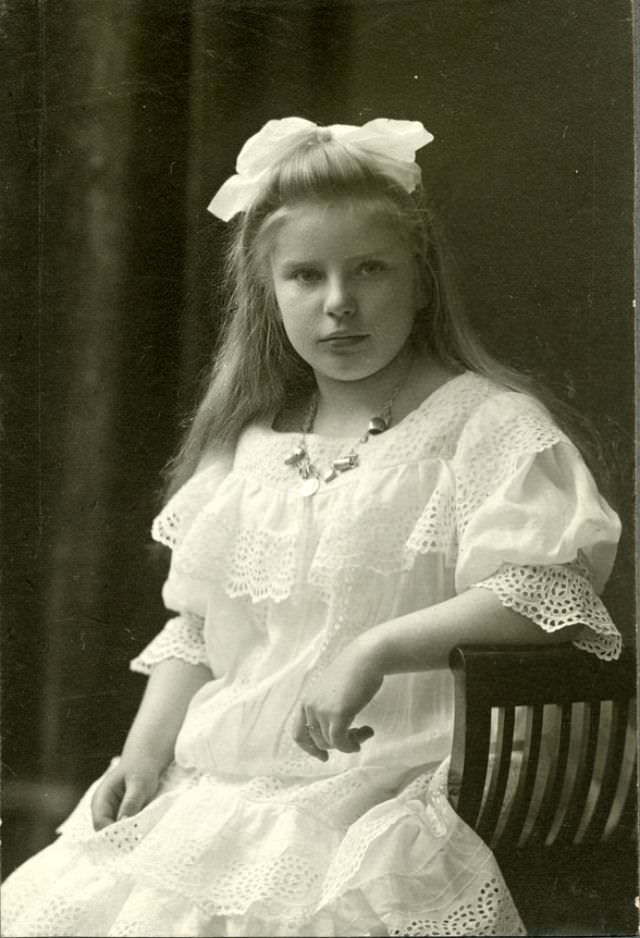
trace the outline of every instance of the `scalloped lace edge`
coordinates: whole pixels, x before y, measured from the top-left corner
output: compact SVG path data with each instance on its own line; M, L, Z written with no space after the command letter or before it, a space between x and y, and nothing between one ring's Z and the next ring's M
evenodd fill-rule
M154 667L162 661L169 659L178 659L193 665L209 665L203 635L204 619L192 613L184 613L169 620L162 629L152 640L129 664L130 670L146 675L150 674Z
M472 585L493 592L503 605L525 616L549 633L574 625L582 625L589 631L572 642L576 647L594 654L602 660L613 660L619 657L622 649L622 639L601 599L596 594L591 583L585 573L584 565L578 561L571 564L545 566L541 565L519 566L505 563L494 575Z

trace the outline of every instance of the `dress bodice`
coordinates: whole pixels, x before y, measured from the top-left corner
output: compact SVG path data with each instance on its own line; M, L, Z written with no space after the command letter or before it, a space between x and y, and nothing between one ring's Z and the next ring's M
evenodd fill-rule
M196 695L178 742L178 756L201 766L251 766L253 770L277 770L302 774L324 770L290 742L297 701L329 661L362 630L443 601L474 585L494 590L503 603L523 612L548 631L579 622L588 627L579 643L606 658L618 654L620 638L597 595L611 570L619 531L619 519L600 495L579 453L539 403L528 395L507 390L469 371L447 382L396 425L361 447L359 467L323 484L312 498L302 496L297 471L286 461L299 435L274 431L267 420L246 427L233 453L221 453L178 492L154 522L154 536L174 550L163 597L169 609L201 617L206 658L216 678ZM340 754L337 759L412 762L430 738L435 760L447 751L451 727L451 689L448 671L391 676L361 716L377 733L361 754ZM344 450L346 441L310 434L306 442L314 465L325 466Z

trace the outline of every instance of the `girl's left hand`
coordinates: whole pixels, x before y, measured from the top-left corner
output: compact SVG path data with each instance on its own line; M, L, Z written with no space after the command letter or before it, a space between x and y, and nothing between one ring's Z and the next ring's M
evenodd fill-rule
M373 735L373 728L366 726L350 728L355 717L374 696L383 683L384 675L355 641L344 650L326 669L303 700L294 727L294 740L309 754L323 761L327 761L329 749L334 748L344 752L359 751L361 743Z

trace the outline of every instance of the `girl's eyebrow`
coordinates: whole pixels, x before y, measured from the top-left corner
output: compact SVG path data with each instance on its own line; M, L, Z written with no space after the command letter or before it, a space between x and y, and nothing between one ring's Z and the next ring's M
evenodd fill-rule
M320 265L322 261L313 257L303 258L285 257L280 263L283 268L290 268L300 266L307 266ZM346 256L344 259L347 261L358 261L382 256L389 253L389 248L380 248L361 253Z
M352 255L347 258L347 260L362 260L381 256L389 253L389 248L380 247L380 248L358 254Z
M302 267L308 267L317 266L320 262L312 258L303 258L299 259L291 258L286 258L276 263L276 266L279 266L282 270L287 271Z

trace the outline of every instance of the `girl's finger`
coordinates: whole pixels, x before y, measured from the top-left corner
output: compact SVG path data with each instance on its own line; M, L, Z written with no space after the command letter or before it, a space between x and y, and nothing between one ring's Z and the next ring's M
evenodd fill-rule
M339 750L345 752L356 752L360 750L361 744L373 735L373 729L368 726L353 728L349 728L341 723L332 726L331 735L332 744Z
M332 746L341 751L346 752L353 752L358 751L360 747L357 738L353 736L352 732L349 728L349 724L343 720L336 720L330 724L329 736Z
M326 750L330 745L328 735L326 735L320 722L310 713L306 711L305 718L305 728L309 736L317 748L321 750Z
M366 725L360 727L349 729L349 735L351 738L356 740L359 746L374 735L373 727Z
M293 734L294 739L299 746L310 755L323 761L328 760L328 753L325 748L318 746L311 735L307 726L307 720L304 708L301 707L295 720Z
M138 813L148 802L151 796L147 785L143 784L139 779L132 779L127 782L126 790L117 815L117 820L132 816Z
M124 790L124 782L118 782L115 780L107 780L100 785L93 796L91 807L94 830L100 830L113 823L116 819Z
M92 817L94 830L99 831L113 823L116 819L117 809L113 809L99 804L94 804L92 811Z

